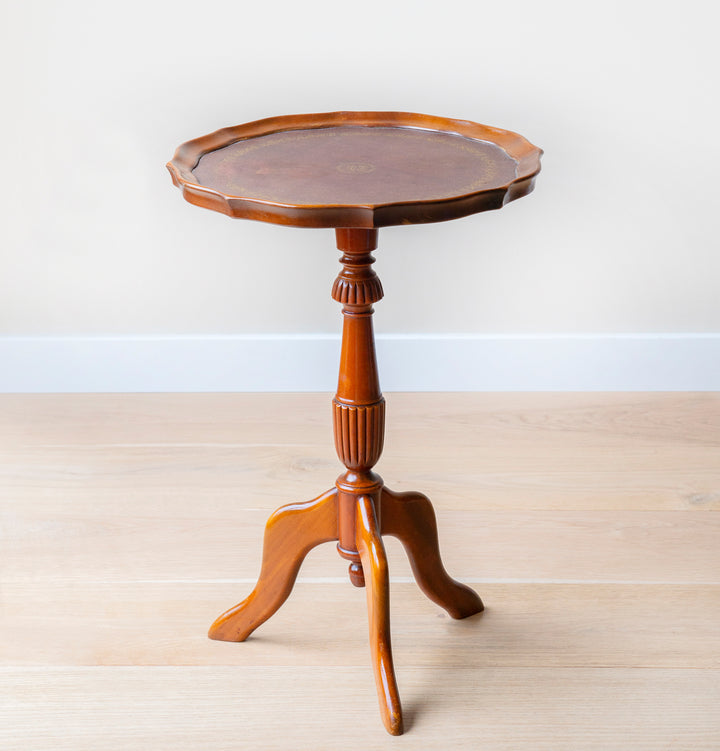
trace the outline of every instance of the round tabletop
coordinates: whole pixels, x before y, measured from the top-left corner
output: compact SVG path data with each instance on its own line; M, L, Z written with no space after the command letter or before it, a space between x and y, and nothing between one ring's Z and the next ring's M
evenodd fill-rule
M341 112L271 118L220 130L181 145L167 168L189 202L233 216L296 226L372 228L391 225L441 221L499 207L530 192L540 168L541 150L516 133L460 120L397 112Z

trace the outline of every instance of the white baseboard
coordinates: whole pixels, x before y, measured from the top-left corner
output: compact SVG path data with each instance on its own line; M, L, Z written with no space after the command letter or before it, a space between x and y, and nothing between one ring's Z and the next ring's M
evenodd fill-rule
M720 334L535 335L379 335L377 343L381 385L387 391L720 391ZM239 335L213 336L0 337L0 393L84 392L335 391L340 342L334 335Z

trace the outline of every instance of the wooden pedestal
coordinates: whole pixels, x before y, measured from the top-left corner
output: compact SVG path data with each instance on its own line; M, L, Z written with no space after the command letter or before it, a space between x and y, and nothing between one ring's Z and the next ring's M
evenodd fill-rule
M383 449L385 404L379 385L372 320L373 304L383 297L382 284L371 266L374 261L371 251L377 247L377 229L336 229L343 268L333 286L332 297L343 305L344 322L338 389L332 405L336 451L346 469L330 490L310 502L285 505L272 515L266 525L261 573L254 589L244 601L221 615L210 627L209 637L220 640L241 641L277 611L290 594L305 555L322 542L336 541L339 554L349 561L350 580L357 586L366 586L372 660L382 719L389 733L397 736L403 732L402 712L394 671L390 637L388 565L382 535L395 536L402 542L411 562L416 581L425 594L455 618L463 618L484 610L482 601L472 589L452 579L445 570L440 557L434 509L426 496L415 492L396 493L384 487L382 479L372 471Z

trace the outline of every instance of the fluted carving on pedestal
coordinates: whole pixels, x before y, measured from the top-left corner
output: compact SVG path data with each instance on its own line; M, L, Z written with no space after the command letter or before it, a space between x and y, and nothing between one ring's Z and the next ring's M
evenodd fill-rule
M342 273L335 280L332 291L332 298L343 305L360 306L369 305L383 298L383 289L379 278L372 270L367 268L368 276L361 278L346 276Z
M368 470L376 464L382 453L384 437L385 402L383 398L372 405L352 406L333 400L333 412L335 443L338 456L348 469L357 470Z
M343 305L355 307L360 306L369 306L383 298L383 289L379 278L371 267L375 260L368 250L361 252L345 252L339 261L344 266L335 281L332 290L332 298Z

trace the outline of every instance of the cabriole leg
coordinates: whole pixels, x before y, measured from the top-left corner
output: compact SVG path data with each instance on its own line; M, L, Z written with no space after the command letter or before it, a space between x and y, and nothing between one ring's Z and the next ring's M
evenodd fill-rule
M425 495L415 492L397 493L383 487L381 498L381 533L397 537L402 543L408 555L415 578L422 591L434 602L445 609L453 618L460 619L482 611L484 606L480 598L472 589L450 577L443 565L440 554L436 520L434 510L430 501Z
M357 546L365 574L369 624L371 655L382 720L389 733L393 735L400 735L403 731L402 712L393 664L390 631L389 594L389 579L387 559L378 524L372 499L367 496L360 496L357 500L356 528L357 532Z
M320 543L337 540L337 490L334 488L312 501L283 506L271 515L265 529L261 572L255 588L246 599L217 618L210 628L208 635L211 639L241 642L254 630L272 616L281 606L290 594L302 563L308 552Z

